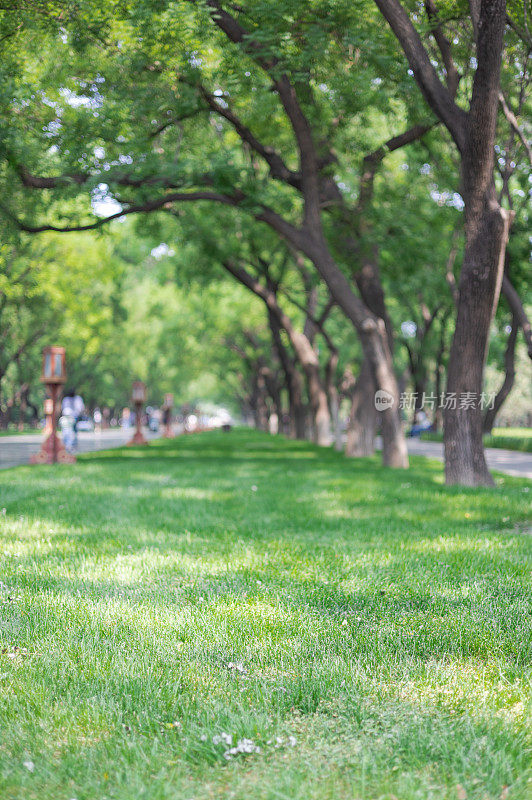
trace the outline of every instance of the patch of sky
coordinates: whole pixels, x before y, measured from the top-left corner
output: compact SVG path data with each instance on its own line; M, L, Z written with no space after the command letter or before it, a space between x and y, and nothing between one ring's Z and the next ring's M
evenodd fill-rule
M94 213L100 217L106 217L118 213L122 211L122 207L111 194L108 185L104 183L101 183L91 191L91 203Z
M157 260L159 260L165 257L170 257L174 255L175 251L167 244L163 242L153 248L150 252L151 256Z
M416 334L417 330L417 326L415 322L410 320L408 320L401 323L401 331L406 338L413 338Z

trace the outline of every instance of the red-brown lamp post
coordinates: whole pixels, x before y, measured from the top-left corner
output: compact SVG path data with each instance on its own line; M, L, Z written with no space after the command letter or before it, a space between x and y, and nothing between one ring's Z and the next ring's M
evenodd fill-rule
M56 432L59 408L59 401L61 394L61 386L66 382L65 348L50 346L43 349L43 356L41 381L46 384L47 392L44 407L46 418L44 433L46 437L39 452L30 458L30 464L72 463L76 461L75 456L66 451L61 440Z
M133 437L128 443L128 445L139 445L148 444L148 443L142 432L142 408L146 400L146 385L141 381L134 381L132 387L132 402L135 407L136 417L136 431Z
M164 438L174 438L174 433L172 427L172 413L174 401L173 393L166 393L164 398L163 411L163 420L165 428Z

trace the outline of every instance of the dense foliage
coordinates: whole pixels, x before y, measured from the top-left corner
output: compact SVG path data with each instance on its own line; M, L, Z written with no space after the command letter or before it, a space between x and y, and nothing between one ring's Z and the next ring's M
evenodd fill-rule
M458 155L450 132L425 102L413 72L375 3L364 0L286 0L280 3L252 0L230 8L222 3L157 0L80 3L4 3L0 12L0 164L2 244L0 399L4 415L25 396L30 405L38 401L38 350L55 339L67 345L70 376L92 403L124 404L134 375L147 379L155 402L170 389L186 402L202 397L229 402L255 413L263 389L265 414L286 412L293 399L289 375L291 363L303 382L303 402L317 419L320 391L327 393L334 423L334 389L347 412L351 398L349 377L363 371L367 352L329 286L315 271L316 260L294 236L294 230L312 236L304 150L293 111L282 92L283 81L290 85L317 152L321 199L320 218L327 255L374 314L385 318L398 385L421 395L444 390L463 252L463 202ZM529 252L528 35L520 4L509 4L501 71L495 181L502 206L513 211L505 272L526 307ZM455 98L457 108L467 112L475 81L474 25L466 2L404 3L439 76ZM508 372L511 327L523 327L503 297L492 328L486 389L495 392ZM531 375L520 333L512 356L519 375ZM264 291L273 291L285 324L276 333ZM257 281L253 297L234 282L235 269ZM314 351L319 374L296 346L301 334ZM525 409L518 407L519 422L527 422Z

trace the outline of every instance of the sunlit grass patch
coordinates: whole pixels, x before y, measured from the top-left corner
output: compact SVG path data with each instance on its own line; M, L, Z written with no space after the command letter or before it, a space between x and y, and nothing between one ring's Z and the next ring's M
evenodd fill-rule
M384 470L375 459L349 460L331 450L246 431L205 433L141 448L89 454L72 467L21 468L0 473L1 582L0 587L0 796L19 800L167 798L320 798L457 798L457 785L471 798L526 798L530 757L530 704L532 624L529 577L532 539L520 532L530 524L530 482L503 477L497 490L450 489L441 484L441 465L415 458L409 473Z

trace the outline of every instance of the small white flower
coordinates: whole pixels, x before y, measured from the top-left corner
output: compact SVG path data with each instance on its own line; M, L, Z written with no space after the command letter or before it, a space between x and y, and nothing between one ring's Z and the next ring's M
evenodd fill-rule
M244 666L241 662L232 662L232 661L227 663L227 668L234 671L244 674L246 673L246 670Z
M248 754L259 753L261 752L260 747L254 744L253 740L249 739L239 739L236 746L228 748L224 753L224 758L229 761L234 756L241 754Z
M28 760L23 762L23 766L30 772L34 772L35 768L35 764L31 761Z
M207 741L207 737L208 738L206 734L202 734L200 737L200 741L204 742Z
M259 488L255 485L252 485L251 487L251 491L256 492L258 489Z
M214 735L212 741L214 745L216 745L220 744L222 740L220 736L218 735Z
M288 739L288 744L290 747L294 747L295 746L297 741L295 737L292 734Z
M341 624L342 626L346 626L348 623L347 619L345 618L344 618Z

